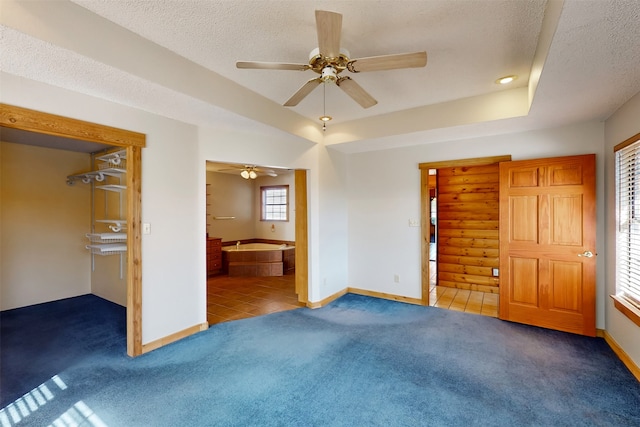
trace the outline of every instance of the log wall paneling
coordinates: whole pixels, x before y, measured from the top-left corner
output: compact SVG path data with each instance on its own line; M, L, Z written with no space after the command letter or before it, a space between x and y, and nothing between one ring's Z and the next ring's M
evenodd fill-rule
M438 285L443 286L498 293L499 279L493 276L493 269L499 267L499 167L497 163L492 165L447 167L438 169L437 191L437 210L438 226L437 239Z

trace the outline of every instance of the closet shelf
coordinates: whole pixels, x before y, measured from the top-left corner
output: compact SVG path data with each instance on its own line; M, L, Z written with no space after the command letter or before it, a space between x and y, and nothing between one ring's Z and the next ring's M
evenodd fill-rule
M107 185L102 185L96 186L96 189L100 189L108 191L121 192L126 190L126 186L122 185L114 184L105 184Z
M119 150L119 151L111 153L96 157L96 159L102 161L110 163L114 165L119 165L121 162L121 160L126 159L126 150Z
M127 233L117 233L91 233L85 235L92 243L122 243L127 241Z
M86 245L86 248L90 250L92 254L103 255L108 255L124 253L127 249L127 245L124 243L105 243L101 244L96 244Z
M93 181L101 182L105 180L106 176L119 176L126 172L125 170L118 168L109 167L111 168L105 168L97 171L93 171L75 174L67 176L67 184L71 185L76 181L81 181L86 184L87 184Z
M116 233L126 229L127 221L124 219L102 219L100 220L96 220L94 221L98 223L102 223L113 224L107 227Z

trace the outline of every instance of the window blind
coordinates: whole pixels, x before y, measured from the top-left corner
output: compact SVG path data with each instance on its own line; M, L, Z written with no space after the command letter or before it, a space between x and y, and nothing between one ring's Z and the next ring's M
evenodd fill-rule
M617 240L616 293L640 308L640 138L616 151L616 191L617 213Z

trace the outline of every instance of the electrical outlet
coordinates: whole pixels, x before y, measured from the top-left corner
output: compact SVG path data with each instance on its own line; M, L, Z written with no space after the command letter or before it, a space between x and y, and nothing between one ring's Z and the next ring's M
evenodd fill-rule
M409 227L420 227L420 221L416 219L409 219Z
M394 281L395 283L399 283L400 282L400 278L398 274L395 274L394 277Z
M493 267L492 272L493 277L498 277L499 275L499 270L498 268L494 268Z

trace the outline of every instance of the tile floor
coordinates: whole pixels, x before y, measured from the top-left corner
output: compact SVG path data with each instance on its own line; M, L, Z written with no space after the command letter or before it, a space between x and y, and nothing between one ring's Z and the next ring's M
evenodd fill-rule
M295 275L292 273L277 277L230 277L225 275L209 277L207 284L207 320L210 325L227 321L242 319L306 306L298 301L295 292Z
M224 275L209 277L207 285L207 320L210 325L218 323L247 318L306 306L299 302L295 293L295 275L291 273L277 277L231 277ZM498 294L435 286L435 279L432 278L429 300L431 306L441 308L494 317L498 317Z
M436 285L436 262L430 261L430 284L429 305L435 307L494 317L498 317L499 294L495 293L489 293L437 286Z

